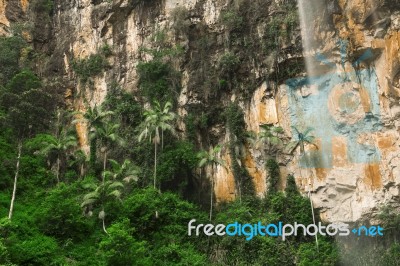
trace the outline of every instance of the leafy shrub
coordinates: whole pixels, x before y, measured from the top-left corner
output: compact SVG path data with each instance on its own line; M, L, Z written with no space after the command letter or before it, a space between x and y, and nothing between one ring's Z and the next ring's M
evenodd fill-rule
M277 192L278 190L278 185L280 177L280 171L278 163L274 160L273 159L269 159L267 162L267 168L269 175L268 193L271 194L273 194Z
M138 64L137 68L139 76L139 81L141 94L146 97L149 102L153 102L155 100L162 102L171 101L174 97L171 83L169 78L172 73L172 69L169 65L158 60L152 60L148 62L142 62Z
M13 36L11 37L0 37L0 82L4 84L8 82L19 70L19 63L20 59L21 51L26 45L26 43L21 36Z
M33 10L38 13L42 13L42 12L47 14L50 15L53 13L54 5L54 1L52 0L35 0L33 3Z
M219 64L223 71L224 72L230 73L235 71L238 67L240 63L240 59L234 54L230 52L228 52L221 56Z
M337 265L339 260L339 256L338 249L324 238L319 238L318 241L319 246L318 251L315 242L304 243L300 244L297 250L298 266L320 265L324 265L328 266L333 265Z
M101 48L101 54L105 56L106 57L108 57L112 55L113 54L112 47L107 44L104 44Z
M41 235L36 235L32 236L26 236L22 242L22 239L15 244L10 249L11 260L19 265L52 265L55 261L60 259L59 257L60 249L57 243L53 238Z
M163 185L163 189L173 190L177 190L182 192L186 192L186 196L187 195L191 194L187 187L189 182L193 182L192 169L196 168L197 162L196 152L194 147L191 143L187 142L179 142L174 145L170 145L164 148L160 156L159 163L160 161L157 171L157 176L161 181ZM192 183L191 190L195 189Z
M84 240L92 231L93 225L93 221L84 217L80 205L80 199L78 198L79 186L77 183L68 185L61 183L58 187L46 193L44 201L41 204L36 215L38 226L42 232L49 236L53 236L60 240L74 239L75 240Z
M187 7L178 6L172 10L171 14L173 21L173 27L177 34L178 33L183 33L183 34L187 33L188 30L190 25L191 24L189 18L188 20L189 12L186 8Z
M399 264L400 258L400 244L398 243L394 243L382 256L381 261L381 265L394 266Z
M83 83L86 83L89 79L89 78L97 76L101 74L106 67L108 67L108 63L104 56L100 54L93 54L86 58L75 61L72 62L72 67L75 72Z
M139 241L135 240L132 236L134 229L130 227L130 221L126 219L121 220L123 221L117 222L110 226L108 230L109 234L104 236L102 240L99 245L100 250L102 251L103 255L106 259L107 265L125 266L126 265L152 265L152 264L149 258L148 249L147 245L145 241Z
M221 13L220 18L221 22L229 31L242 29L241 28L243 24L243 18L233 11L226 11Z

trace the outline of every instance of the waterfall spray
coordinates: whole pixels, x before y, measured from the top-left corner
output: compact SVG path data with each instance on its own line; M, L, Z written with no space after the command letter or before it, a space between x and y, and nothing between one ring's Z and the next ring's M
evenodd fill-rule
M312 59L314 55L316 50L320 44L316 40L317 35L326 24L326 19L323 15L325 10L324 1L316 0L298 0L298 9L300 20L301 31L303 50L303 54L305 59L307 74L308 78L316 76L316 72L317 66L314 60ZM310 201L313 223L316 224L314 210L311 195L311 178L309 174L308 181L308 196ZM315 238L317 250L319 252L318 238L315 234ZM307 165L308 168L308 162Z

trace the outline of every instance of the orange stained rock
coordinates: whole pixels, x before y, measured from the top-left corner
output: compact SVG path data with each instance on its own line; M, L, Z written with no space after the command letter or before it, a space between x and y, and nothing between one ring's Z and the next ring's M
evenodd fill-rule
M385 95L391 95L393 94L398 96L400 95L399 90L394 89L392 85L387 82L387 80L393 80L398 71L400 67L400 60L399 62L400 54L400 32L392 32L386 36L384 40L376 39L371 42L372 48L384 49L384 56L385 64L384 69L382 73L386 81L381 85L383 89Z
M315 168L316 174L318 180L321 181L325 180L329 172L329 169L325 168Z
M89 146L88 139L88 130L87 125L84 121L80 121L75 124L75 126L80 146L80 148L88 152L88 144ZM84 119L82 113L86 111L84 106L82 102L78 101L75 106L75 110L79 111L80 113L75 114L75 118L76 120L80 120Z
M4 26L8 27L10 24L5 14L6 14L5 9L6 9L6 5L7 1L5 0L0 0L0 25L4 25ZM7 33L0 29L0 35L4 35Z
M395 144L396 140L394 136L392 135L386 134L384 135L378 135L377 137L377 141L379 149L384 151L387 150L392 151L396 150Z
M218 166L217 170L212 178L214 178L214 191L217 203L233 201L235 198L235 180L233 174L231 170L231 160L229 155L227 152L221 157L225 163L225 167Z
M361 99L361 103L363 107L364 113L371 112L371 109L370 98L367 91L363 88L360 88L358 91Z
M262 172L258 169L251 154L248 149L248 147L246 147L246 155L243 162L249 173L252 178L253 183L255 188L255 191L256 195L263 195L266 190L266 182L265 177L264 177Z
M375 190L381 188L382 186L382 179L380 171L379 164L375 163L373 164L369 164L365 165L364 169L365 175L365 179L364 183L372 189L370 190Z
M343 137L333 137L332 142L333 163L333 167L334 166L342 167L348 164L347 151L347 142L345 138Z
M76 127L77 134L80 146L80 147L84 147L88 145L87 136L87 128L86 124L82 122L78 122L75 127ZM81 119L82 117L82 115L78 115L77 114L76 119Z
M29 1L27 0L20 0L20 4L23 11L24 12L26 12L28 8L29 4Z

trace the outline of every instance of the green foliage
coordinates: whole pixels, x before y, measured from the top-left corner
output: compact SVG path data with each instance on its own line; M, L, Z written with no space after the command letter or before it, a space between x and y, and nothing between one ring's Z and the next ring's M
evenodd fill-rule
M239 196L246 195L252 195L254 191L252 180L246 168L239 165L238 160L242 159L240 154L237 151L239 146L243 145L246 136L245 127L244 114L242 109L235 103L231 103L228 107L224 113L226 119L226 123L230 138L229 147L229 154L231 159L232 165L232 171L236 182L239 189Z
M157 170L157 177L161 180L163 188L169 190L174 190L179 191L187 195L191 194L187 187L192 180L193 176L192 171L196 166L198 161L196 156L195 147L189 142L185 142L181 141L183 142L178 142L173 145L169 145L165 147L160 157L160 163Z
M10 248L11 260L19 265L51 265L57 260L59 260L60 249L57 243L53 238L41 235L36 235L34 236L28 236L22 241L18 241L18 243Z
M196 141L197 139L197 132L200 132L206 130L208 126L208 117L206 113L203 112L199 115L195 115L191 113L184 117L184 121L186 126L186 130L187 138L192 141Z
M19 66L21 51L27 45L23 38L19 36L14 36L10 37L0 37L0 84L6 84L19 70Z
M105 105L89 109L82 117L88 123L91 139L91 151L93 176L85 176L86 156L82 151L74 153L73 140L60 132L59 125L55 125L57 137L40 133L46 132L54 121L54 97L42 88L47 85L30 71L21 69L35 52L19 35L32 27L13 26L15 37L0 37L0 177L0 215L7 216L16 162L16 144L20 141L24 142L14 219L0 219L0 265L144 265L334 265L338 263L336 245L332 239L321 238L317 252L313 238L301 236L292 237L283 242L280 238L258 236L248 242L242 237L188 237L187 224L192 219L205 224L207 214L200 207L181 198L193 199L193 194L205 187L194 168L209 165L224 164L219 158L220 146L196 154L194 145L186 141L176 141L173 136L175 117L172 104L179 96L180 74L173 68L181 63L186 64L189 57L179 62L184 48L168 45L166 31L154 33L152 48L141 49L153 59L138 64L139 90L144 100L153 105L146 112L131 93L115 86L109 90ZM228 146L237 187L240 191L241 199L229 204L216 206L214 223L249 222L312 223L309 200L297 191L293 175L288 177L285 193L278 192L279 166L273 159L267 165L271 178L269 193L265 199L245 195L251 180L245 168L239 166L243 159L243 145L246 137L243 111L236 103L229 105L223 114L223 106L203 102L207 108L190 112L185 121L189 140L197 140L197 132L205 132L208 127L225 123L231 141ZM198 47L201 60L192 60L203 81L208 77L204 87L213 84L221 89L244 87L235 74L241 65L241 59L252 58L248 53L237 52L235 47L220 57L218 71L204 64L204 57L215 57L209 52L217 41L217 34L210 34L204 25L197 23L189 32L200 39L190 47ZM278 5L287 12L279 11L269 18L266 36L268 49L275 49L292 34L298 23L293 7L285 9L287 1L280 1ZM237 11L223 11L220 18L233 45L240 44L248 48L257 46L257 40L249 36L237 38L248 20L266 21L258 15L255 20L239 1ZM108 65L107 58L113 55L112 47L104 44L99 52L72 64L73 69L82 82L88 82L94 77L102 74ZM382 223L395 242L398 238L399 216L395 209L382 210ZM381 246L388 247L374 265L397 265L399 260L399 244L390 245L388 236ZM190 25L189 13L185 8L177 8L172 13L176 35L188 34ZM54 0L35 0L30 5L37 16L47 20L54 10ZM278 127L266 125L261 128L263 141L266 145L277 146L282 133ZM311 133L295 131L293 144L304 152L304 145L313 144ZM134 181L147 178L151 174L157 174L164 193L146 187L147 183ZM65 176L57 186L54 180L55 162L59 157L63 161ZM278 79L296 73L299 68L294 64L279 72ZM99 213L108 230L106 234L98 230L100 222L92 213ZM101 173L99 154L116 159L107 161ZM139 129L143 137L154 141L155 147L149 141L138 143ZM152 152L161 141L161 150L154 159ZM114 144L117 139L130 145L122 148ZM199 85L190 79L188 87ZM153 171L150 166L153 162L158 168ZM240 72L249 68L245 62ZM207 139L208 143L215 143L215 139ZM132 162L140 163L140 170ZM163 147L163 132L166 141ZM38 32L43 27L35 27Z
M80 79L82 83L86 83L90 78L95 77L99 75L103 72L105 68L109 66L108 62L104 55L100 54L92 54L88 57L83 59L78 60L74 60L72 63L72 68L77 75Z
M226 118L227 127L229 131L238 142L243 142L245 139L245 126L244 115L243 111L239 105L235 103L230 103L232 104L229 104L224 114Z
M223 54L220 59L219 64L221 68L224 73L232 73L238 68L240 64L240 60L238 56L233 53L229 52L228 52L224 54Z
M226 11L221 13L220 18L221 23L230 31L236 30L240 30L243 25L243 19L240 15L233 11Z
M268 171L269 176L268 191L269 194L273 194L277 192L278 190L278 185L280 178L280 169L278 164L275 160L271 159L270 158L267 162L266 166Z
M393 266L398 265L399 265L400 257L400 244L398 243L394 243L383 255L381 259L381 265Z
M85 122L88 124L90 135L90 155L89 160L90 162L91 172L97 173L97 142L98 138L103 137L107 138L112 136L109 135L115 133L115 129L113 124L106 126L110 118L110 116L114 115L114 111L105 110L104 105L98 106L95 105L93 108L88 107L84 114L78 113L82 118L75 119L72 123L78 123ZM110 133L107 137L105 133Z
M112 47L109 45L108 44L104 44L101 48L101 54L105 56L105 57L109 57L110 56L113 54Z
M44 201L39 206L36 213L37 225L42 232L48 236L52 236L59 240L66 241L69 239L76 241L83 240L92 233L93 225L93 221L86 219L82 214L82 210L80 207L80 193L82 190L79 183L75 183L67 185L62 183L54 189L47 192L44 196Z
M294 176L292 175L288 175L287 178L287 183L285 189L286 194L290 197L290 196L299 194L295 180Z
M180 88L181 78L181 73L174 69L174 63L179 60L184 51L183 47L178 45L176 46L171 46L167 41L167 35L165 31L157 31L152 37L152 48L143 47L139 50L149 55L152 59L148 61L141 61L137 66L137 71L139 78L139 87L141 95L150 103L156 101L164 102L168 101L174 103L178 97Z
M108 235L105 235L99 245L99 248L105 258L108 266L109 265L123 266L128 265L152 265L151 260L150 262L148 251L148 247L145 241L139 241L135 240L132 236L134 229L130 227L130 223L129 219L123 219L122 221L112 224L108 230Z
M138 179L139 170L127 159L121 164L114 160L109 160L112 166L112 170L104 170L102 174L102 182L97 182L94 180L89 180L84 186L84 188L90 191L84 195L81 207L85 207L87 211L95 207L99 206L98 212L98 216L103 222L103 230L107 233L104 222L106 214L105 208L106 204L112 201L121 201L125 188L132 182L136 182Z
M12 142L12 136L9 132L5 132L3 131L0 135L0 161L2 162L0 165L0 176L3 176L0 180L0 187L10 187L10 180L14 173L15 164L14 161L16 157L15 151L16 152L15 148Z
M50 15L53 13L54 7L54 1L52 0L36 0L32 3L33 7L33 10L38 13L45 13L49 15Z
M289 143L287 147L289 150L293 150L297 148L298 147L300 147L300 154L303 155L305 154L305 146L307 145L311 145L315 147L315 148L319 148L318 147L314 142L315 136L311 135L311 133L314 129L310 127L309 127L303 131L301 131L295 127L293 127L294 133L293 131L293 136L294 140L293 140ZM309 162L305 161L306 165Z
M175 93L170 77L173 75L173 71L170 66L170 65L159 60L152 60L148 62L140 62L137 67L137 69L139 76L139 83L141 94L150 102L157 100L162 102L166 101L170 101L174 99Z
M7 85L6 89L0 92L0 104L5 110L7 115L6 120L7 125L14 130L14 132L19 138L23 138L34 135L34 134L42 131L48 129L55 108L55 104L51 95L44 90L38 77L30 71L26 70L15 75Z
M385 206L383 207L382 207L378 217L380 219L382 224L385 228L385 230L391 230L399 228L400 224L400 212L394 208L390 206Z
M298 263L297 265L302 266L319 265L323 266L325 265L327 266L336 265L339 259L338 249L325 239L321 238L319 241L319 246L318 251L314 243L310 242L311 243L302 243L299 247L297 251ZM388 265L387 263L383 265Z
M104 105L105 109L113 112L112 119L114 121L121 125L121 129L128 134L132 134L132 129L136 128L140 123L142 119L142 107L134 98L132 94L126 92L121 88L117 86L112 86L107 94ZM125 139L131 139L134 137L128 135Z
M178 6L172 10L171 15L173 20L173 24L172 26L176 33L177 34L186 34L188 31L191 23L189 19L189 11L185 8L187 7Z
M282 39L289 37L299 25L299 18L298 18L296 2L294 1L287 1L281 8L286 12L280 12L271 16L270 20L267 24L265 36L266 43L266 49L270 52L274 50L280 49L280 44L281 46Z

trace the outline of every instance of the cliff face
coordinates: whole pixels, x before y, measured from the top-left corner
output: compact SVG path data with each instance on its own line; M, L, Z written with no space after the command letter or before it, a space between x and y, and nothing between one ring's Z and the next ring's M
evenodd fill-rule
M48 21L43 19L44 11L34 12L34 2L1 0L0 5L0 34L8 34L10 22L33 21L36 26L32 37L35 47L49 56L42 66L43 75L63 88L67 105L75 110L85 111L85 100L92 106L100 104L104 99L111 84L117 84L140 99L138 94L139 78L136 66L141 62L150 61L154 55L142 48L157 50L179 48L180 53L162 60L168 60L181 75L177 80L180 89L177 95L178 113L182 116L207 114L209 123L205 132L197 135L197 144L205 149L218 143L228 143L233 137L224 120L217 117L232 101L242 108L246 130L260 132L259 124L280 125L284 130L284 143L296 137L293 127L303 132L308 127L314 127L315 145L306 145L306 152L301 154L300 149L286 150L277 154L282 176L281 185L283 189L287 174L294 174L299 188L305 192L311 189L314 206L319 208L323 219L331 221L354 221L366 216L373 216L380 204L393 203L399 200L400 171L399 147L400 87L400 5L395 1L352 0L326 1L312 26L298 22L297 10L292 8L289 1L227 1L197 0L133 1L129 0L99 1L93 0L55 1ZM215 180L215 194L218 202L235 199L241 193L232 170L234 163L246 168L258 196L262 196L266 193L268 177L264 152L247 142L233 149L224 148L220 155L227 165L208 170L209 176ZM102 72L95 75L86 83L73 67L74 63L99 53L107 47L112 51L105 57L107 63ZM85 124L76 124L81 146L88 148L87 131ZM302 30L307 32L310 49L303 58L301 35ZM188 131L182 117L177 126L183 132ZM307 71L314 76L307 83L304 78Z

